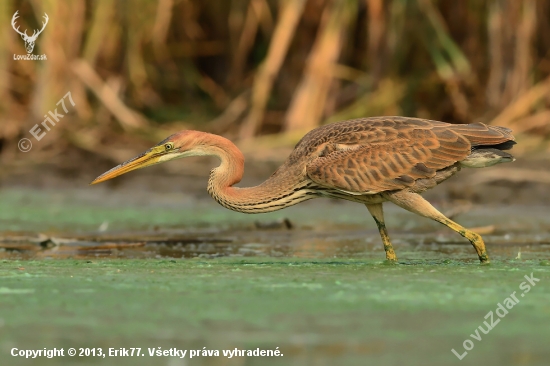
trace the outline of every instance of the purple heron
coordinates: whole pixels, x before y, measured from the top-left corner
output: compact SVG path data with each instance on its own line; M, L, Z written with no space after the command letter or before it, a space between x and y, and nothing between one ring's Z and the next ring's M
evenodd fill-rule
M488 263L489 259L481 236L448 219L419 194L455 175L462 167L480 168L515 160L513 156L503 151L511 148L515 143L510 129L496 126L488 126L482 123L454 124L415 118L397 117L374 117L340 122L316 128L304 136L287 159L266 181L255 187L240 188L233 186L241 180L244 170L244 156L232 142L221 136L197 131L185 130L172 135L152 148L100 175L91 184L99 183L136 169L183 157L209 155L218 157L222 163L211 171L207 189L210 195L225 208L244 213L262 213L279 210L309 199L320 197L338 198L365 204L377 224L388 260L393 261L397 259L386 229L383 212L383 202L389 201L409 211L434 220L445 225L469 240L474 247L481 262Z

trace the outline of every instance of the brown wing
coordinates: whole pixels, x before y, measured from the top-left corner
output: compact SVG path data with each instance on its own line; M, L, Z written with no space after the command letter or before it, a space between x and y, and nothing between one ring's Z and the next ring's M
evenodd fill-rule
M339 133L337 124L330 130L316 137L330 136L320 144L314 143L319 156L313 159L305 166L308 177L318 184L350 192L373 194L384 191L402 189L413 185L416 179L433 177L438 170L448 167L465 158L471 153L472 146L481 145L492 145L513 140L508 129L489 127L480 123L465 125L453 125L441 122L399 117L382 117L372 119L349 121L353 123L341 127Z

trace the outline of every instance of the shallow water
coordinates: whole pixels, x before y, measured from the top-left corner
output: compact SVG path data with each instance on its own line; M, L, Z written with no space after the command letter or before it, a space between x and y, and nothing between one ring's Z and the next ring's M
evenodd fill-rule
M136 200L131 194L104 192L98 197L87 191L64 192L50 191L40 193L13 190L0 192L0 259L39 259L66 258L83 259L106 258L162 258L167 259L190 258L245 257L347 258L385 259L380 237L372 219L363 205L329 200L314 200L277 212L261 215L246 215L229 211L219 206L209 198L199 199L183 196L149 194ZM504 259L549 257L550 251L550 209L542 206L494 205L474 207L455 217L456 221L479 232L485 240L490 256ZM417 259L442 260L447 259L476 260L475 253L469 242L449 229L429 220L404 211L390 204L385 204L388 231L400 260ZM442 202L444 212L455 209L450 203Z
M362 205L328 200L313 200L282 211L263 215L245 215L225 210L211 200L175 194L98 191L48 191L0 190L0 359L7 358L12 365L29 365L32 361L9 356L10 349L68 348L155 347L185 349L281 349L284 358L197 358L189 359L137 357L100 359L92 357L32 360L33 365L85 364L214 366L225 365L391 365L402 364L435 366L459 363L451 349L463 352L463 342L485 320L484 316L520 286L526 275L532 274L540 280L500 324L474 346L462 363L490 365L546 365L548 358L550 283L550 209L542 206L475 206L453 219L483 235L493 264L480 266L473 248L463 237L440 225L389 205L385 206L387 226L401 265L387 265L377 228ZM434 202L444 212L450 212L462 203Z
M230 230L215 232L207 231L179 232L175 230L162 230L162 233L138 232L110 234L91 234L75 236L22 236L3 234L0 244L0 259L49 259L70 258L74 259L121 258L139 259L148 258L167 259L190 258L245 257L347 258L378 258L383 259L384 255L381 243L376 232L364 230L336 230L317 232L301 229L292 230ZM399 259L475 259L475 252L468 242L452 233L398 234L391 236L397 253L407 253L406 258ZM491 256L498 258L516 258L533 259L543 254L550 254L550 233L540 233L536 235L525 234L485 235L486 244Z

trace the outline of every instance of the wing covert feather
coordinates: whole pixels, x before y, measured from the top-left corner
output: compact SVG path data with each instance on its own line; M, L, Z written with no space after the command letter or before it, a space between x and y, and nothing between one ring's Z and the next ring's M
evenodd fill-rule
M307 164L306 171L309 178L320 185L334 188L349 192L371 194L414 186L416 179L432 178L438 170L448 167L465 158L471 153L472 144L468 138L463 135L469 133L475 139L490 141L503 140L502 135L497 132L493 136L484 124L474 124L473 132L463 128L458 131L453 130L454 125L441 122L416 119L396 120L380 118L354 132L353 124L339 134L335 133L321 145L318 146L319 155Z

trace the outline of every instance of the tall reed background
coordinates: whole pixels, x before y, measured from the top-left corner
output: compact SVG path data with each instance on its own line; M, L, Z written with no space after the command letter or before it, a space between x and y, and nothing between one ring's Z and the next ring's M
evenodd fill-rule
M76 150L119 161L119 150L112 147L131 146L134 141L156 142L175 130L191 128L222 134L242 144L261 141L254 146L269 146L268 141L292 145L305 131L337 120L380 115L406 115L457 123L482 122L510 127L525 140L523 150L547 148L550 130L550 1L546 0L157 0L114 1L2 0L0 4L0 158L2 165L35 163ZM29 136L29 131L70 90L76 105L73 114L65 117L28 154L17 150L18 139ZM17 9L21 16L16 20L21 29L39 29L45 12L50 18L47 26L36 42L34 54L47 54L47 61L14 61L14 54L26 54L22 38L11 28L11 18Z

